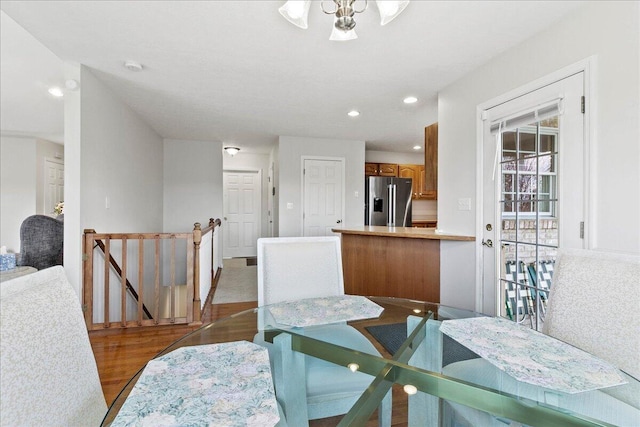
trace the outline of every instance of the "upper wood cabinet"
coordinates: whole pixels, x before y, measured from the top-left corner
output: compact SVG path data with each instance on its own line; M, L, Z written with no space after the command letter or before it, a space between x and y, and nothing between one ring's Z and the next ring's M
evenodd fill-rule
M412 179L412 199L431 200L435 200L435 193L427 189L425 185L425 165L405 164L399 164L399 177L408 178Z
M421 194L420 181L420 165L408 164L399 164L398 167L398 176L404 178L412 178L412 199L420 199Z
M365 163L365 176L379 176L398 177L398 164L378 163Z
M433 200L437 199L438 155L438 123L425 127L425 154L424 173L422 189L426 199Z

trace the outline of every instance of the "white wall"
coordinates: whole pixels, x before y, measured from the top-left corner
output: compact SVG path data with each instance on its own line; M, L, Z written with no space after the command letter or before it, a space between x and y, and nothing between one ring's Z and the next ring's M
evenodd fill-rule
M394 152L367 150L365 153L365 161L372 163L380 163L403 164L413 164L424 165L425 157L424 152L406 153Z
M164 187L164 232L187 232L192 231L195 222L200 222L203 227L207 226L210 218L222 218L223 213L222 204L222 143L209 141L168 140L164 140L164 178L161 182Z
M594 248L640 253L640 162L639 99L640 87L639 2L592 2L533 37L489 62L443 90L439 93L439 167L438 210L439 228L466 234L476 235L476 166L476 118L478 105L589 57L595 56L595 95L588 102L595 113L593 127L595 134L591 135L592 151L592 167L590 172L595 184L589 193L594 211ZM441 300L443 304L474 308L475 253L462 244L459 248L444 248L441 260ZM457 199L468 197L473 201L472 211L457 211Z
M210 218L222 218L223 213L222 180L222 143L209 141L177 140L165 139L164 144L164 178L163 182L164 192L164 232L191 232L194 227L194 223L199 222L202 228L207 226ZM168 260L169 252L168 246L165 244L162 285L170 285L169 264ZM175 276L178 284L186 283L186 263L178 262L176 266ZM186 259L186 246L180 243L177 248L177 260ZM225 233L224 222L220 232Z
M140 117L117 97L84 66L65 64L65 77L79 81L81 89L65 97L65 269L70 280L79 294L81 290L82 252L82 231L88 227L100 232L145 232L162 231L163 207L163 140ZM109 198L109 208L105 206Z
M363 225L364 221L364 173L365 145L364 141L341 140L281 136L279 140L278 151L279 177L277 182L279 187L275 190L279 195L278 199L279 209L279 236L302 236L302 156L311 156L341 158L345 158L345 217L343 222L345 227ZM287 203L293 203L293 209L286 209ZM359 197L355 197L355 192L359 192Z
M268 179L270 159L270 154L248 153L240 152L233 157L223 152L223 170L227 171L240 170L258 170L262 172L261 193L261 235L258 237L267 237L269 232L268 227L268 198L269 184Z
M36 140L32 138L1 136L0 141L0 245L6 246L8 251L18 253L20 252L20 242L19 231L23 220L27 217L36 213Z
M91 72L87 67L82 67L82 117L82 220L84 228L92 228L99 232L150 232L162 230L163 218L163 139L100 81ZM110 200L106 208L106 198Z

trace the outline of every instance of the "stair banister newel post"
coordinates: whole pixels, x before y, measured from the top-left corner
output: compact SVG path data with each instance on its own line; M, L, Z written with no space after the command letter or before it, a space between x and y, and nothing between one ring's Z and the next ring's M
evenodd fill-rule
M202 239L201 223L196 222L194 225L193 236L194 251L193 278L194 285L193 308L193 323L201 323L201 310L200 287L200 246Z
M93 251L96 231L93 229L84 229L84 235L82 252L83 262L83 309L85 321L88 329L92 328L93 320Z

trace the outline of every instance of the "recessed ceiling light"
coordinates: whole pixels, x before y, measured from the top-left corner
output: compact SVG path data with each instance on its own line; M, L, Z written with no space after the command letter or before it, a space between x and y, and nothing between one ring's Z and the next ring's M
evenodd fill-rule
M413 96L408 96L410 97L407 97L402 101L406 104L411 104L416 103L418 99L417 98Z
M52 87L48 89L49 94L50 94L55 97L63 97L64 94L61 88L57 87Z
M360 115L360 112L356 110L351 110L353 111L348 112L348 115L351 117L356 117Z
M420 145L416 145L412 148L415 150L420 150L422 147Z
M131 71L137 72L142 70L143 68L142 64L139 63L135 61L133 61L129 60L123 63L124 67Z

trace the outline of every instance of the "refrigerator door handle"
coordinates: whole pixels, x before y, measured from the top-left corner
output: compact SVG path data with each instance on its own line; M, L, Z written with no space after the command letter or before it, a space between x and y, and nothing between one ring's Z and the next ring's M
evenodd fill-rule
M387 226L395 226L395 220L396 198L396 185L391 183L388 187L388 193Z

